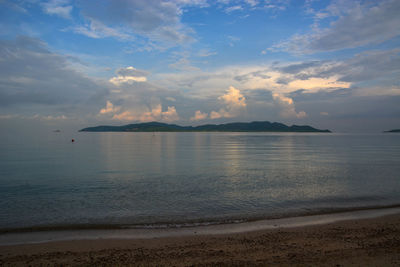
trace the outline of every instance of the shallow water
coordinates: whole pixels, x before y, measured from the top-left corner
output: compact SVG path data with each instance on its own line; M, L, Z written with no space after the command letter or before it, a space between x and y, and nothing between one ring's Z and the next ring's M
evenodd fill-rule
M392 134L361 135L357 134L247 133L79 133L70 134L50 132L45 135L21 136L7 136L0 141L0 228L16 228L46 225L107 224L140 224L214 222L288 216L323 212L340 209L400 204L400 135ZM76 140L73 144L70 136Z

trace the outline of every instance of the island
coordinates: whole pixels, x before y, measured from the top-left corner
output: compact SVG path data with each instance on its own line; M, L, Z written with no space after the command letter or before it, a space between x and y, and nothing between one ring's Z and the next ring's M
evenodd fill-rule
M385 133L400 133L400 129L392 129L394 130L385 131Z
M152 122L131 124L120 126L98 126L81 129L80 132L306 132L329 133L332 131L328 130L321 130L305 125L301 126L297 125L288 126L282 123L265 121L255 121L251 122L240 122L220 124L209 124L197 126L182 126L174 124L169 124L157 122Z

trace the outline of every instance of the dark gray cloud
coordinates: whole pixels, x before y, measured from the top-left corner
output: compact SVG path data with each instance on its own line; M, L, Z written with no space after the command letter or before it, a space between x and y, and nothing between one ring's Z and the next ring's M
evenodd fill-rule
M278 84L286 85L290 83L290 82L294 80L293 78L289 77L282 76L278 78L277 78L275 82Z
M117 1L105 0L100 0L94 5L89 1L78 1L82 14L89 24L75 28L76 32L95 38L106 37L116 37L122 39L133 39L139 36L143 37L152 42L157 42L162 43L162 47L175 45L189 42L195 40L192 36L193 30L181 23L182 7L188 5L202 5L204 1L167 1L157 0L137 1L121 0ZM158 46L151 43L153 48Z
M379 44L394 38L400 35L400 15L400 1L396 0L384 0L375 2L367 1L360 4L358 1L335 1L324 10L315 13L317 25L324 19L336 20L329 24L329 27L323 28L315 27L311 33L305 34L297 34L293 36L287 41L282 42L270 48L271 51L280 50L284 50L291 53L312 53L324 51L335 51L349 48L353 48L373 44Z
M336 22L332 23L332 27L322 33L317 35L310 41L310 50L326 51L339 50L339 49L356 47L373 43L380 43L400 35L400 27L396 27L395 25L400 25L400 1L396 0L391 0L389 1L379 1L377 6L356 6L345 15L339 18Z
M331 70L331 72L335 72L340 74L343 76L339 79L343 81L354 82L367 81L377 79L385 79L391 78L394 74L396 81L400 75L400 49L393 49L395 50L381 51L368 51L357 55L351 59L347 61L341 66L336 67Z
M362 96L352 95L348 89L337 89L336 91L330 92L302 93L300 92L291 94L296 104L296 108L303 110L308 114L307 123L314 125L319 125L320 128L326 128L338 132L381 132L386 129L390 129L400 124L400 96L381 96L377 95L369 96Z
M288 65L283 67L279 68L279 70L285 73L292 74L297 74L302 71L306 69L308 69L312 67L316 67L321 66L322 62L320 61L308 61L310 62L305 62Z
M355 83L366 82L371 82L378 79L382 86L398 85L398 77L400 77L400 49L393 49L391 50L378 50L366 51L356 55L354 57L339 61L330 61L326 60L322 61L315 61L292 64L281 67L273 67L278 71L284 74L290 74L294 76L292 78L304 80L314 77L319 78L328 78L334 76L339 76L339 81Z
M243 93L245 95L247 102L251 103L252 102L268 102L272 103L273 101L272 91L265 89L254 89L250 90L244 90Z
M337 89L332 88L332 89L328 91L322 90L313 93L307 92L308 91L302 89L289 93L288 96L293 99L296 103L301 102L310 102L323 101L321 102L328 101L335 101L338 99L343 98L347 98L351 97L353 93L353 89L345 88L335 88Z
M247 81L253 78L269 79L270 77L270 76L266 74L267 70L259 70L261 71L256 71L248 73L242 75L238 75L232 78L235 80L239 82Z
M29 105L70 105L85 102L95 95L105 89L80 73L70 68L67 58L61 55L51 52L43 42L37 39L28 37L21 36L13 40L0 40L0 101L2 105L12 106L17 107Z

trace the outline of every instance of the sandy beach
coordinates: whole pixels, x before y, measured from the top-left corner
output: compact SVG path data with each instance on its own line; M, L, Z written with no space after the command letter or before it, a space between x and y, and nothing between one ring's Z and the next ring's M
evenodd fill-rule
M158 266L162 265L175 266L182 266L223 265L227 266L238 265L287 265L314 266L318 265L329 266L400 266L400 213L376 218L349 220L319 225L271 229L230 234L203 234L188 236L180 236L140 239L112 239L78 240L48 242L36 244L25 244L0 246L0 265L5 266L74 265L89 266L110 265Z

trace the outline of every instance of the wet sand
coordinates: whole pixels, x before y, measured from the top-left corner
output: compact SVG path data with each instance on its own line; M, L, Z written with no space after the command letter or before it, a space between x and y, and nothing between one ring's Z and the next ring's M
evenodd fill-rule
M111 266L131 265L154 266L166 265L170 266L213 265L224 266L241 265L263 265L338 266L400 266L400 213L376 218L349 220L318 225L270 229L238 233L224 234L196 234L188 236L176 236L141 239L130 238L124 239L104 239L59 241L31 244L0 246L0 265L8 266L69 265L96 266L102 265Z

